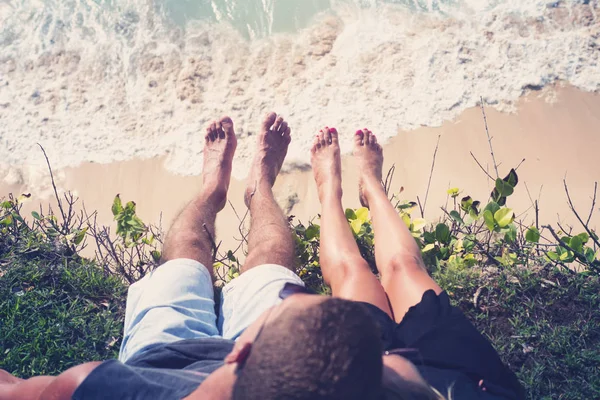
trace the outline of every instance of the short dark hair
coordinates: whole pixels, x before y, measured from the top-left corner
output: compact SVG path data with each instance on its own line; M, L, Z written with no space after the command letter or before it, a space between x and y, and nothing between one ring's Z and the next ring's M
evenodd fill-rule
M342 399L347 400L376 398L380 396L383 366L382 359L382 346L379 329L365 307L359 303L330 297L323 302L305 309L283 316L268 324L253 345L251 353L239 374L233 390L233 400L299 400L303 399L328 400Z

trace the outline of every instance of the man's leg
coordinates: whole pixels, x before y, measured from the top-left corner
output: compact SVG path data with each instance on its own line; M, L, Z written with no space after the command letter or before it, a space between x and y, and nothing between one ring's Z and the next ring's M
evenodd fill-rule
M255 158L249 177L248 186L245 197L246 204L250 210L251 224L248 240L248 255L242 269L242 273L254 267L266 264L277 264L293 270L295 266L295 246L287 220L274 198L272 188L283 164L291 138L290 134L291 130L286 122L274 113L269 113L263 122L258 140L258 152Z
M213 240L215 240L215 224L216 214L225 207L232 168L232 162L237 143L232 120L228 117L224 117L218 122L213 122L207 129L205 140L203 176L203 186L199 195L187 205L174 222L166 238L163 248L163 261L178 259L191 259L200 262L212 273L213 257Z
M323 276L327 284L331 286L333 295L339 297L351 300L368 302L378 307L391 316L391 312L386 295L383 288L361 255L345 215L341 201L342 196L341 179L341 161L337 130L325 128L316 137L311 151L313 169L322 208L321 217L321 225L320 260Z
M376 137L368 129L357 133L355 137L355 144L354 155L359 165L360 177L360 190L361 202L365 207L369 207L376 241L375 252L377 264L381 275L381 281L389 298L396 322L400 322L410 307L414 306L420 302L425 292L431 289L438 294L443 291L428 274L421 256L421 252L410 232L389 200L381 184L382 177L383 157L382 148L377 142Z
M216 320L212 271L213 273L212 241L216 214L224 207L232 168L232 160L236 146L236 139L231 119L226 117L209 125L205 139L204 156L203 187L199 195L183 210L174 223L167 236L163 249L163 265L129 287L124 328L124 335L119 356L121 362L135 361L136 356L159 345L189 339L219 336Z

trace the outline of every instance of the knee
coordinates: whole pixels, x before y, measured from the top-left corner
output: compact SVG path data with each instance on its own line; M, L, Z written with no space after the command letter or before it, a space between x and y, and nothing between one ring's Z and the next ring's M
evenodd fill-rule
M329 271L329 275L326 279L333 285L337 282L344 283L353 280L362 279L360 278L365 273L372 273L367 262L361 256L348 256L333 260L322 259L320 264L328 264L330 268L325 268L324 271Z
M417 255L401 253L396 253L386 265L379 266L381 274L382 281L387 281L395 279L406 274L412 270L419 270L423 271L426 270L422 258Z

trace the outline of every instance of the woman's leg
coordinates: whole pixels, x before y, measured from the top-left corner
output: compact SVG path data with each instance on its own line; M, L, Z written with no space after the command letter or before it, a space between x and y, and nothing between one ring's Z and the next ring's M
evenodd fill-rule
M346 218L341 201L342 196L341 179L341 162L338 135L335 129L324 128L316 137L311 151L313 170L318 189L319 197L322 206L321 223L320 261L324 280L331 288L334 296L356 301L368 302L378 307L391 316L391 312L387 298L381 284L371 271L367 263L362 257Z
M370 210L375 237L375 250L376 260L381 276L381 280L391 304L395 320L400 322L410 307L419 303L424 293L429 290L434 290L438 295L442 290L429 275L425 268L420 249L410 232L399 216L398 211L390 202L381 184L382 178L383 157L382 148L377 142L376 137L368 130L356 132L354 155L359 165L361 203Z

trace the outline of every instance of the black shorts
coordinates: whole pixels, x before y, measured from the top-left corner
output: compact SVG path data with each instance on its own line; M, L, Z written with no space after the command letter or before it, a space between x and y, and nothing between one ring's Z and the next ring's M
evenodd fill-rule
M505 366L490 343L471 323L459 309L451 305L447 293L443 291L439 296L432 290L425 292L420 303L410 308L401 322L397 324L384 312L375 306L366 304L381 329L384 350L409 349L403 356L416 365L426 381L443 394L447 393L449 387L453 387L454 398L472 398L462 395L476 391L481 395L482 387L486 388L484 397L517 398L524 398L524 391L514 373ZM478 384L483 379L483 385Z

